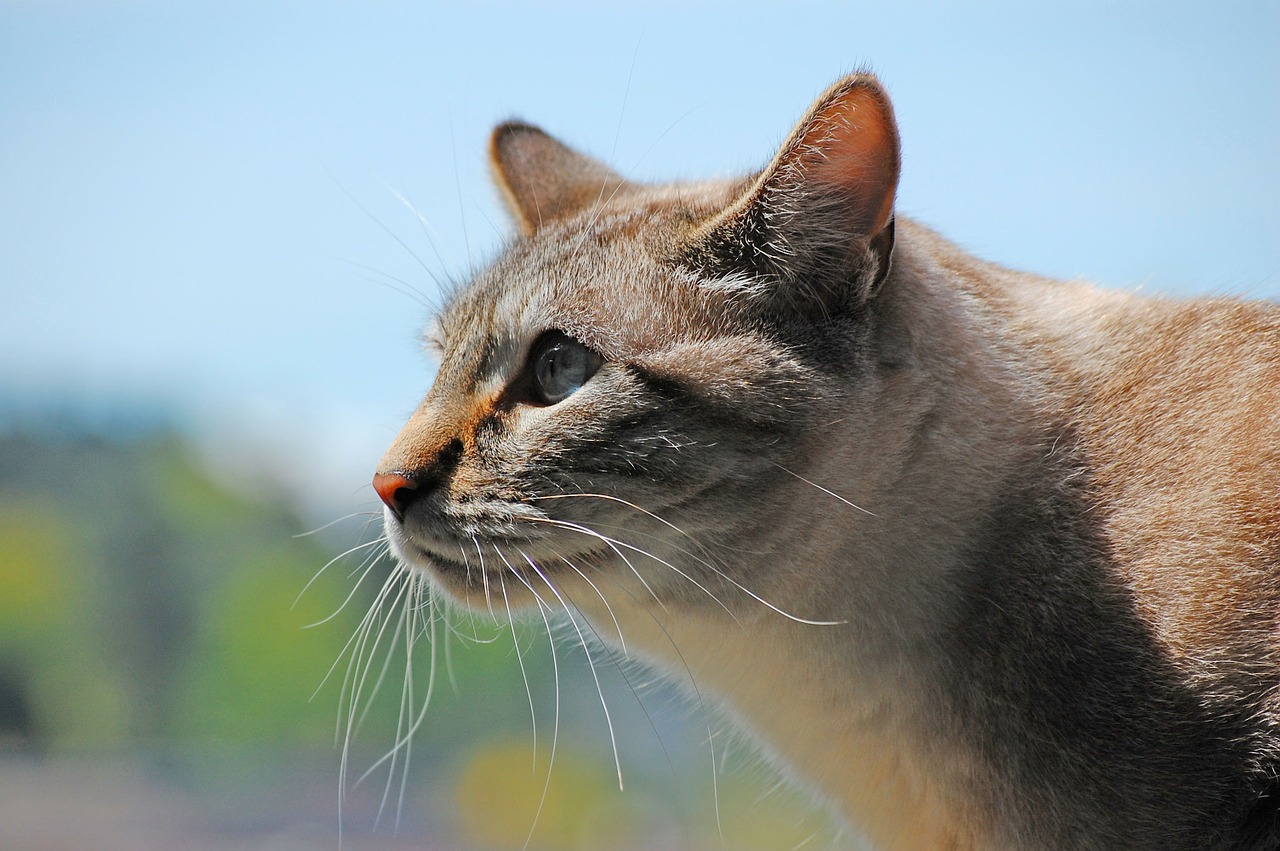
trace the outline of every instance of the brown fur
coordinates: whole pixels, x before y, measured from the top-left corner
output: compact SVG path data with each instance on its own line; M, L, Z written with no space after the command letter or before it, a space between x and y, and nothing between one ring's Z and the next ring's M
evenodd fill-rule
M898 172L897 133L889 101L874 78L855 74L821 96L765 171L739 182L638 186L526 125L500 126L490 147L496 178L523 235L492 266L455 294L440 317L442 361L437 382L378 467L390 538L400 559L475 608L499 593L515 604L564 600L610 636L720 696L745 729L884 848L1271 848L1280 845L1280 696L1280 309L1231 299L1149 299L1016 273L973 258L920 225L892 215ZM604 357L598 372L561 402L545 405L531 390L530 348L548 331L561 332Z

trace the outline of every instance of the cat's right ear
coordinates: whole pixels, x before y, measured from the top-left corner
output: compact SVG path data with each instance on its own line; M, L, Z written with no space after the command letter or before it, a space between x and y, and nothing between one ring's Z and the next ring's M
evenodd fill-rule
M531 235L545 225L571 216L609 199L625 179L602 163L566 146L534 126L514 121L502 124L493 131L489 146L489 158L495 181L502 193L507 207L523 235Z
M855 74L838 81L813 104L767 168L745 186L730 205L701 224L688 243L687 258L708 273L747 277L766 286L781 302L826 314L842 305L865 303L889 273L894 241L894 203L900 168L899 138L890 100L877 79L869 74Z

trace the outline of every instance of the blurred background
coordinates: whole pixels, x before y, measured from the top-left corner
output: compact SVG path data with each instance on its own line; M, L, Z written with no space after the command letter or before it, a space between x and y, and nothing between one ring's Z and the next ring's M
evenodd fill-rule
M466 616L426 625L413 657L412 711L419 709L436 656L434 691L407 765L396 745L407 662L403 642L364 648L373 665L350 674L351 639L392 567L364 562L378 529L372 467L434 376L417 336L442 290L496 254L510 230L485 173L484 142L495 122L519 115L641 180L733 174L761 166L815 95L842 72L869 66L894 95L905 151L899 207L989 259L1050 274L1157 292L1280 296L1280 6L1274 3L646 3L466 4L0 0L0 849L323 848L343 848L856 848L858 843L788 791L704 706L596 650L626 786L620 792L609 735L585 654L562 625L555 657L541 621L513 630ZM367 697L386 660L386 677L353 737L343 777L344 681L365 679Z

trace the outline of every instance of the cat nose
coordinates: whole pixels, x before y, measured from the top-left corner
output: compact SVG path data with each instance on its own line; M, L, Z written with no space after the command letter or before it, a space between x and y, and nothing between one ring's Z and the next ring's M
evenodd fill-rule
M418 483L412 479L397 473L383 473L379 472L373 477L372 484L379 497L398 519L403 519L404 512L417 497L419 493Z

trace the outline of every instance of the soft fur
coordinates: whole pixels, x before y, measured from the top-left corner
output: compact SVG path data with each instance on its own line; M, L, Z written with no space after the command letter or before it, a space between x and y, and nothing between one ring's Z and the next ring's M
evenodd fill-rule
M1280 585L1280 309L1227 299L1149 299L1016 273L981 261L892 211L900 161L891 105L874 77L852 75L818 99L767 169L743 181L638 186L523 123L495 130L490 158L521 235L494 264L455 294L439 318L440 376L378 467L389 535L401 560L474 608L502 594L514 605L561 601L587 615L601 635L695 679L704 693L718 694L747 729L883 848L1272 848L1280 845L1277 777ZM524 392L531 344L554 329L598 352L605 362L585 386L556 405L533 404Z

